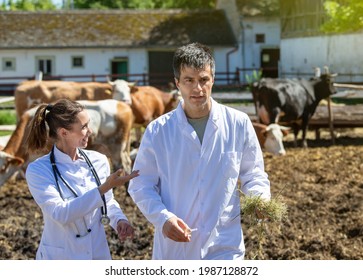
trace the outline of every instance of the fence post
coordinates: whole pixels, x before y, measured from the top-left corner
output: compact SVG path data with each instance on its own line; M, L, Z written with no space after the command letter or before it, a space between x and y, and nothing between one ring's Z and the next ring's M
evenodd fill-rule
M326 99L328 99L328 109L329 123L329 127L331 136L332 144L335 145L335 137L333 123L334 119L333 118L333 114L332 109L331 100L330 96Z

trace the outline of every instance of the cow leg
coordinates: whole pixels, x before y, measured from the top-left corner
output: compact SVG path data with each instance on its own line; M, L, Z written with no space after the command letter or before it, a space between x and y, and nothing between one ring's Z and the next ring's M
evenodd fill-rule
M307 148L308 147L307 144L306 136L307 128L307 122L303 121L302 128L301 127L302 131L302 146L303 148Z
M140 126L136 127L135 128L135 136L137 143L140 143L141 141L142 135L142 131Z
M280 115L281 111L279 107L275 107L272 111L271 118L272 122L278 124L279 122Z
M294 135L294 147L297 147L298 146L297 141L298 135L300 128L297 124L292 124L293 131Z
M305 148L309 147L307 146L306 133L306 129L303 128L302 131L302 145L300 145L304 148Z
M122 167L127 174L131 173L131 168L132 162L130 156L129 147L128 149L129 143L127 143L123 142L121 146L120 156L121 158Z

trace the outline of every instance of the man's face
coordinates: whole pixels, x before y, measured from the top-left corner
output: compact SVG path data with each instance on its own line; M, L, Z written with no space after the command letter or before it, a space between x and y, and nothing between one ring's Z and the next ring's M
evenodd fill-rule
M211 108L211 101L210 99L214 82L210 66L206 65L203 69L195 69L191 67L182 67L179 80L175 79L176 84L181 93L182 97L184 100L184 110L188 118L200 118L208 115Z

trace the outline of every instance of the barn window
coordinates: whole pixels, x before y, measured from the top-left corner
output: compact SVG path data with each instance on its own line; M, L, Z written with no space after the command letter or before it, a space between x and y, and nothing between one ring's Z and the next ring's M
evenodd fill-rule
M73 56L72 59L72 67L75 68L80 68L84 67L84 57L82 56Z
M2 67L3 71L13 71L17 70L15 68L15 60L16 62L15 58L3 58L2 63Z
M265 34L256 34L256 43L265 43Z
M262 62L266 63L270 62L270 55L268 54L263 54L262 57Z

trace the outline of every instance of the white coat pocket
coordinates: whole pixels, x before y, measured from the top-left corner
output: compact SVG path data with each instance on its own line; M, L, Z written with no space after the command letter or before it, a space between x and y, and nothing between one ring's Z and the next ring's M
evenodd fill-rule
M64 260L65 258L65 254L64 256L65 249L63 248L41 244L39 249L37 253L37 257L35 258L42 260Z
M222 169L223 175L227 178L234 178L238 177L239 173L241 157L241 152L224 152L226 153L222 153L222 159L221 157L222 163Z

